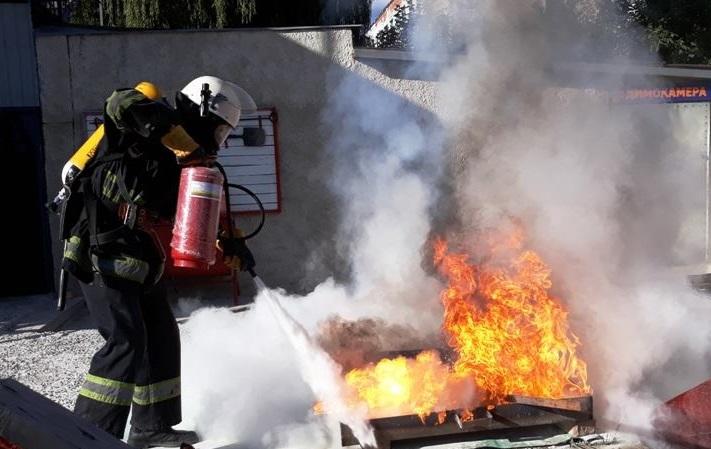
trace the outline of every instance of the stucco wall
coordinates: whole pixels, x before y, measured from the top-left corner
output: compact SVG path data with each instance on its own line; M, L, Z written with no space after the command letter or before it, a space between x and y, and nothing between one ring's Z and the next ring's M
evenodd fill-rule
M274 106L278 109L281 158L282 213L269 215L263 233L249 243L258 260L258 271L268 284L283 287L290 291L304 291L329 274L329 264L335 269L339 262L334 250L333 259L317 268L305 262L316 247L323 255L333 243L338 220L338 204L325 181L330 155L327 143L338 124L329 122L325 109L339 79L352 77L359 83L365 83L387 95L397 95L428 114L434 107L432 82L396 78L354 59L351 32L345 28L292 31L249 30L202 32L142 32L65 35L38 34L37 47L46 152L48 195L52 198L57 189L61 167L84 137L83 112L101 109L104 100L115 88L131 86L142 80L149 80L160 85L169 98L196 75L209 74L232 80L248 91L260 106ZM251 293L251 283L242 277L245 294ZM57 220L52 219L53 240L56 240ZM59 259L60 247L55 242L54 258Z

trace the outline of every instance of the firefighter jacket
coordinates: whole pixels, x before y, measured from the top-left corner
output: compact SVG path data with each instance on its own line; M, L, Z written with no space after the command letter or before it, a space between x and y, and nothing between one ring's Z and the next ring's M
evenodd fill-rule
M95 272L101 273L104 278L112 278L143 284L154 284L161 277L165 256L156 239L147 232L136 227L135 216L137 210L146 211L154 216L172 219L175 213L180 171L175 155L161 143L161 138L179 121L175 111L164 103L150 100L134 89L116 90L107 100L104 109L104 124L106 136L96 156L71 186L72 193L63 213L61 236L66 242L62 267L84 282L91 282Z

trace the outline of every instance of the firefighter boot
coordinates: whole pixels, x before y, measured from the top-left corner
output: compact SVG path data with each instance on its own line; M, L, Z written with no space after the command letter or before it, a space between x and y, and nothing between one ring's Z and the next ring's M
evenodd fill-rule
M130 446L137 449L142 449L156 447L181 447L185 444L190 445L197 443L200 439L196 433L192 431L176 430L169 427L158 430L144 430L131 427L127 443Z

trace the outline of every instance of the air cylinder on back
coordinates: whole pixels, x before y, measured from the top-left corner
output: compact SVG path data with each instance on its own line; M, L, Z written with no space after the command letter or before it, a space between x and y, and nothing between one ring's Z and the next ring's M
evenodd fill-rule
M182 170L175 221L171 243L171 254L175 266L180 267L200 269L206 269L215 263L216 249L216 243L220 214L220 205L223 189L223 177L218 169L206 167L187 167Z

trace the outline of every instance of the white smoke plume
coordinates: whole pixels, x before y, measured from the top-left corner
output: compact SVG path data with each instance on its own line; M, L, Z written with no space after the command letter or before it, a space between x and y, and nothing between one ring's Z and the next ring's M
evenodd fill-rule
M343 251L351 273L349 281L342 285L329 278L304 297L294 296L278 290L271 290L286 311L311 335L317 335L321 324L334 317L345 320L374 319L375 327L388 327L389 337L384 336L376 345L377 350L397 350L403 334L436 335L442 317L438 301L439 281L427 275L422 253L429 235L430 210L436 194L435 188L443 147L437 144L438 132L430 113L413 106L407 101L354 74L336 69L330 79L331 99L323 120L340 125L329 144L328 167L318 167L321 173L331 174L333 191L342 201L342 221L338 237L339 247L329 249ZM268 307L259 298L251 310L238 314L211 309L196 311L183 329L183 397L185 426L193 426L206 438L262 447L340 447L340 432L332 414L344 422L358 423L363 418L358 410L342 410L330 391L314 389L313 385L330 382L333 365L316 354L308 361L279 327ZM331 403L331 413L325 417L314 416L312 408L317 400ZM325 368L321 371L310 369L320 364Z
M672 265L703 261L703 233L696 233L692 249L686 227L704 208L703 152L683 145L690 132L683 116L673 115L669 106L623 106L585 91L560 88L550 71L563 55L574 55L582 61L594 61L599 55L596 43L580 36L578 24L557 21L553 30L539 25L545 6L541 2L481 1L472 9L476 31L464 36L463 52L442 77L441 103L447 135L452 136L452 159L455 166L458 216L464 228L476 235L476 230L506 227L512 217L523 222L531 244L551 264L559 295L566 299L572 312L572 327L582 337L584 358L588 361L600 418L648 429L653 409L661 402L711 377L709 345L711 338L711 303L689 287L684 277L672 270ZM623 89L622 76L605 80L605 84L581 72L571 81L577 85L599 87L614 92ZM627 45L628 55L615 61L620 65L649 62L646 51Z
M693 258L695 249L681 231L698 202L699 185L694 184L702 161L679 143L684 139L686 122L670 116L664 107L620 106L577 89L560 89L550 68L562 58L599 59L601 48L578 33L576 24L562 21L546 25L540 15L555 2L514 0L431 1L435 14L422 16L414 40L421 51L450 55L439 75L437 116L354 74L335 69L329 80L330 101L323 121L340 124L328 145L327 167L315 168L332 176L332 189L341 201L339 236L332 250L341 252L350 267L350 278L342 285L329 278L304 298L273 290L286 310L313 336L318 332L319 324L335 315L345 320L377 317L389 325L409 326L422 335L436 334L443 314L437 298L441 283L431 275L426 253L430 236L449 231L464 245L473 244L479 230L509 226L512 217L524 224L531 245L552 266L556 292L571 309L571 328L581 337L583 358L588 362L599 418L642 427L649 426L651 411L661 402L711 376L709 357L711 303L692 291L669 267ZM300 375L298 355L263 303L258 302L250 311L238 314L215 310L198 310L183 328L185 424L194 426L207 437L262 447L337 447L339 432L332 419L313 416L311 409L317 398ZM579 74L570 83L585 87L596 82L596 77ZM620 89L623 76L607 80L604 89ZM647 53L629 45L628 54L649 59Z
M355 405L349 404L344 400L347 396L345 384L342 377L341 369L308 332L304 327L295 320L282 306L277 295L268 289L260 278L254 277L260 292L258 300L264 302L270 310L274 319L284 332L289 340L294 351L299 373L316 397L321 400L321 404L332 418L350 427L354 435L363 447L376 447L376 442L373 429L368 422L368 410L365 404Z

